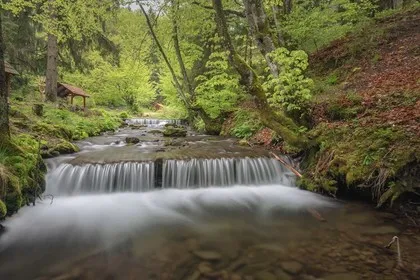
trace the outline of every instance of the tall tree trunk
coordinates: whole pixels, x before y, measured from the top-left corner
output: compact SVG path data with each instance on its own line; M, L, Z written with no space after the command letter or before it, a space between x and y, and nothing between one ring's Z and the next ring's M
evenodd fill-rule
M58 48L57 37L52 34L48 34L47 60L46 83L45 93L46 95L46 100L52 102L56 102L57 98L57 92L58 72L57 68Z
M9 112L8 103L8 98L7 94L6 81L4 61L4 44L2 32L2 15L0 12L0 145L8 142L10 137L9 128L9 121L8 110Z
M189 93L190 99L194 97L194 90L190 81L183 59L181 51L179 42L178 29L178 21L177 16L178 18L179 3L177 0L173 0L171 1L172 13L172 28L173 26L172 36L174 47L178 62L182 75L184 83L184 88L185 86L188 93Z
M228 32L228 28L225 17L221 0L213 0L213 6L216 12L216 22L219 33L223 40L223 44L229 53L229 60L231 64L241 76L241 83L246 87L249 94L253 96L258 109L261 120L265 125L273 130L283 138L289 144L301 149L306 148L308 144L308 140L305 136L300 134L297 125L289 118L281 112L276 112L269 106L266 95L261 82L257 74L238 54L234 47L230 36Z
M191 107L190 106L189 100L187 98L183 90L181 83L180 83L176 74L165 52L156 35L154 31L153 26L148 15L146 11L141 3L142 2L138 0L136 1L146 19L146 22L153 39L158 48L158 49L162 56L172 76L175 87L176 88L179 95L182 100L187 108Z

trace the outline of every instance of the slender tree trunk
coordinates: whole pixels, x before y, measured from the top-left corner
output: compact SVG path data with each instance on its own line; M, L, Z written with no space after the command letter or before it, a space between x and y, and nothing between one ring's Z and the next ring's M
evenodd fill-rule
M58 48L57 37L52 34L48 34L48 38L47 59L46 84L45 92L46 96L46 100L52 102L56 102L57 98L57 92L58 72L57 68Z
M8 103L8 98L7 94L6 81L4 61L4 44L2 32L2 15L0 12L0 145L8 142L10 137L9 128L9 121L8 110L9 112Z
M174 44L174 47L178 62L182 75L184 83L184 86L186 87L188 94L189 92L190 100L194 95L194 90L190 81L183 59L181 51L179 42L178 29L178 19L177 21L179 6L179 2L176 0L172 0L171 2L172 10L173 8L172 15L172 25L173 29L172 36Z
M269 106L266 95L261 82L257 74L238 54L234 47L230 36L228 32L228 28L223 9L222 0L213 0L213 6L216 12L216 22L219 33L223 40L223 44L229 53L229 60L231 64L241 76L241 83L246 87L249 94L254 97L262 122L281 136L289 144L302 149L308 147L308 140L305 136L300 134L296 124L282 112L274 112L272 108Z
M179 95L187 108L191 107L190 106L189 100L187 99L182 87L181 83L180 83L174 70L166 54L155 33L152 24L148 15L146 11L143 6L139 0L137 0L137 3L146 19L146 22L153 39L159 50L171 74L177 90Z

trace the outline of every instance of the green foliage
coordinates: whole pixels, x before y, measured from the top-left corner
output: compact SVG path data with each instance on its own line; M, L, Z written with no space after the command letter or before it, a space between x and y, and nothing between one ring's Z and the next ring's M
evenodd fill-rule
M242 109L238 109L234 114L233 122L234 120L234 125L230 132L234 136L240 138L249 138L263 127L263 126L259 119L258 115L254 112L247 110Z
M289 111L299 110L303 109L307 102L311 97L311 89L313 85L313 81L305 76L305 71L308 66L308 55L303 51L289 51L285 48L279 48L269 54L271 58L279 67L279 74L277 78L270 74L264 84L271 104L276 107L282 107Z
M0 219L1 219L6 216L7 212L7 208L5 204L1 199L0 201Z
M93 95L95 104L110 107L118 107L127 106L132 113L140 113L140 106L147 106L151 104L155 97L155 90L149 82L150 72L144 63L136 62L123 56L119 67L114 66L103 60L98 52L91 52L89 56L94 69L88 75L80 72L68 72L64 71L64 80L72 84L80 86Z
M224 113L232 111L239 97L242 93L242 89L239 85L239 76L232 71L227 60L227 52L213 52L206 64L207 70L205 74L196 77L196 81L198 84L196 88L197 100L197 104L201 107L208 113L210 117L215 119Z
M323 0L316 3L303 2L294 4L292 11L286 18L284 25L284 30L292 40L296 42L298 47L310 52L319 49L332 41L341 37L347 33L357 28L357 24L368 20L376 8L372 1L368 0L364 0L356 2L348 0L335 0L329 1Z

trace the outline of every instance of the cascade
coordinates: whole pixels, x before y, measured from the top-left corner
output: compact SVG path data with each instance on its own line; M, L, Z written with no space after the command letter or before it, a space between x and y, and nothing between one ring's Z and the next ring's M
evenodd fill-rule
M125 122L128 124L145 125L151 127L163 126L166 124L182 125L183 123L183 121L178 119L166 119L168 120L160 119L153 119L139 118L135 118L133 119L129 119Z
M135 163L137 162L123 162L125 163L105 164L88 164L80 166L74 166L70 164L62 164L47 175L47 191L54 194L99 193L131 191L146 191L154 188L155 183L154 166L154 162Z
M220 158L216 159L165 160L154 162L127 162L103 164L89 164L81 165L61 164L47 175L47 192L54 194L102 193L115 192L142 192L157 188L196 188L214 186L222 186L268 184L275 184L292 185L295 176L274 159L268 158Z

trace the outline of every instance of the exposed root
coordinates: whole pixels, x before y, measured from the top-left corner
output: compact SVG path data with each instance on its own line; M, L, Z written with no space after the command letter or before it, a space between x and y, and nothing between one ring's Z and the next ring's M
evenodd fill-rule
M383 194L385 190L385 186L390 174L389 170L385 168L380 168L376 177L374 174L375 172L376 174L376 170L372 172L369 176L367 180L367 182L371 182L370 185L372 189L372 196L375 198L380 198L382 194Z
M334 155L334 151L331 151L331 152L323 154L318 161L316 166L315 169L315 174L319 174L329 169L332 159L333 161Z

